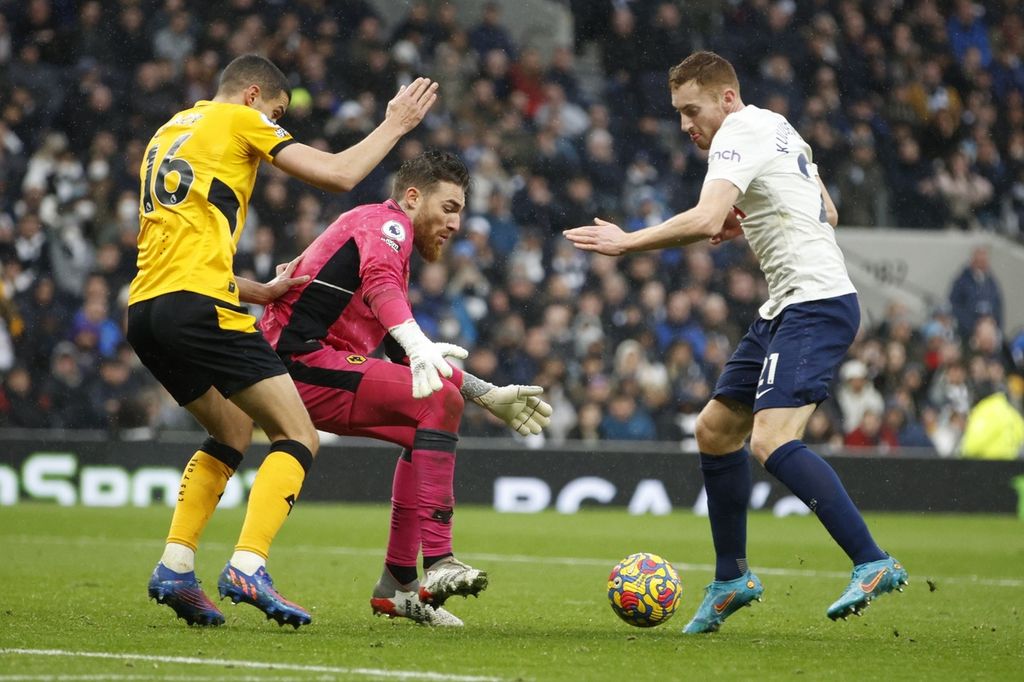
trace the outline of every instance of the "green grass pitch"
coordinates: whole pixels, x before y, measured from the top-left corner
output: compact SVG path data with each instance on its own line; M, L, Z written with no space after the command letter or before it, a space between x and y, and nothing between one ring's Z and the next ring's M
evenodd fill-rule
M456 516L456 549L462 558L490 572L491 584L479 599L452 599L448 607L467 622L463 630L439 630L371 616L367 599L380 569L387 528L386 506L299 505L278 537L269 567L282 593L313 611L314 625L296 631L269 623L253 607L223 604L228 624L216 629L189 628L146 598L146 581L161 550L169 509L89 509L27 504L0 510L0 680L311 680L388 679L454 681L667 679L1018 680L1024 667L1024 522L1004 516L872 515L868 518L877 539L909 567L911 584L905 593L883 596L859 618L833 624L823 613L849 580L849 565L814 518L750 515L750 560L767 587L764 602L734 614L717 635L680 635L711 576L712 553L706 519L682 512L662 517L631 517L621 510L589 509L579 514L500 515L485 508L460 508ZM620 558L636 550L660 553L681 568L683 600L674 618L656 629L631 628L614 617L605 596L608 571ZM217 512L201 546L199 573L210 595L242 521L239 509Z

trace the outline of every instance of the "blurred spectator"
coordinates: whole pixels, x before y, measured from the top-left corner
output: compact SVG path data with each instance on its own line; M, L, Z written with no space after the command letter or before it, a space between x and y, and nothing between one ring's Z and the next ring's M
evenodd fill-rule
M969 48L975 48L979 51L982 65L986 67L990 64L992 57L988 34L988 28L985 24L983 7L972 0L956 0L954 4L954 10L947 23L947 29L950 47L956 60L962 61Z
M974 249L969 263L953 283L949 296L953 314L956 319L959 334L964 338L968 338L973 332L976 320L981 316L990 315L995 319L998 327L1002 329L1003 313L1003 305L1001 288L990 268L989 251L984 246Z
M696 318L692 313L692 304L690 298L685 291L677 290L669 294L666 306L664 319L656 325L655 329L659 350L663 352L675 341L684 340L688 342L693 350L695 356L699 359L703 357L705 346L705 335Z
M849 434L862 425L865 413L872 412L878 420L884 409L884 401L882 396L868 380L868 369L864 362L858 359L851 359L842 365L839 372L841 384L836 396L836 400L842 413L845 433Z
M873 140L862 137L854 139L849 158L839 166L839 171L835 179L836 187L835 199L839 212L840 220L843 225L861 226L884 226L888 224L888 186L882 166L876 159L876 154Z
M6 375L0 388L0 424L10 427L31 428L45 428L49 425L46 412L38 394L31 375L24 366L14 366Z
M485 2L483 7L480 22L469 31L469 41L471 46L479 55L483 56L494 50L499 50L505 53L509 58L514 59L517 53L514 42L508 30L502 23L502 10L501 3L495 1Z
M837 428L838 421L828 408L823 405L817 408L808 421L803 440L810 446L823 449L827 452L838 449L844 445L844 435L841 428Z
M644 408L638 405L634 397L626 394L617 394L612 397L608 405L608 411L600 422L600 431L604 439L615 440L655 440L657 433L653 420Z
M936 182L940 195L948 206L949 218L955 226L961 229L980 229L980 223L976 215L976 210L987 203L993 194L992 184L983 176L971 169L966 155L962 152L956 151L949 156L945 164L936 174Z
M863 413L860 421L855 428L847 433L844 438L844 444L848 447L856 449L871 448L880 448L886 450L891 446L896 445L894 434L883 434L881 416L877 411L870 409Z
M97 415L89 398L88 390L91 377L83 370L78 358L78 352L72 343L65 341L55 347L52 362L51 373L42 387L42 392L50 414L50 425L56 428L74 429L79 428L101 428L105 425Z
M961 455L966 458L1015 460L1020 455L1024 446L1024 418L1017 409L1010 404L1005 393L998 387L991 386L983 390L989 394L981 398L968 414L961 447Z

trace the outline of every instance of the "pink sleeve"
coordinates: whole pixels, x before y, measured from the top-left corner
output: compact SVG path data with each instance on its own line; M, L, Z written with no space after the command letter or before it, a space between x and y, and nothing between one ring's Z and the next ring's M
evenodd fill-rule
M453 372L452 376L449 380L461 389L463 384L464 376L463 371L449 362L449 364L452 368Z
M390 329L413 318L412 312L407 299L403 293L393 288L386 288L379 291L377 295L369 297L367 303L378 320L385 329Z
M360 274L364 301L385 328L389 328L413 318L408 299L406 273L412 246L412 228L404 214L398 215L393 211L383 208L366 216L356 235L360 253Z

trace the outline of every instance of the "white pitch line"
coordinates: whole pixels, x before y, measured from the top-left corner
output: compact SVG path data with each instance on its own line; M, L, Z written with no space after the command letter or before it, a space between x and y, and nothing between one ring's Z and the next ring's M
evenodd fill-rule
M223 682L224 675L80 675L53 674L49 675L0 675L0 682L99 682L103 680L116 680L120 682L131 682L135 680L161 680L165 682ZM232 682L266 682L267 678L256 675L241 675L230 678ZM310 678L306 676L282 677L274 675L273 682L305 682Z
M614 560L579 557L556 557L533 555L470 552L459 555L468 560L535 564L539 562L569 566L587 566L609 568L614 565ZM85 546L106 545L116 545L137 548L161 546L158 541L138 539L125 539L98 537L78 537L70 540L64 537L27 535L5 535L0 538L13 543L52 545L56 544ZM990 587L1003 587L1024 588L1024 579L983 577L975 575L947 576L922 574L912 571L912 580L919 577L950 584L975 585ZM281 545L276 546L287 547L288 551L331 555L376 557L383 555L383 549L335 546L299 545ZM849 578L851 572L757 566L755 572L759 574L817 579ZM709 564L672 562L678 570L707 572L714 571L716 566ZM209 549L231 551L234 547L225 543L208 543L203 546Z
M290 671L308 673L320 673L377 678L389 678L407 680L426 680L448 682L500 682L502 678L487 676L450 674L433 672L409 671L368 668L351 668L343 667L264 662L226 659L147 655L141 654L77 651L54 649L36 649L0 648L0 656L11 655L87 658L140 661L144 662L195 665L213 665L249 669Z

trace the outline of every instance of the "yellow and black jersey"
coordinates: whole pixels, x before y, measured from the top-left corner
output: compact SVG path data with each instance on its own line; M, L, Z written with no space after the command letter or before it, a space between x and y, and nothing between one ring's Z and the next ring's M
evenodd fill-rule
M199 101L194 107L180 112L158 130L149 143L140 172L141 186L138 273L130 286L129 305L174 291L190 291L238 305L238 293L232 269L234 255L240 238L260 161L271 161L280 150L294 141L290 134L258 110L239 104Z

